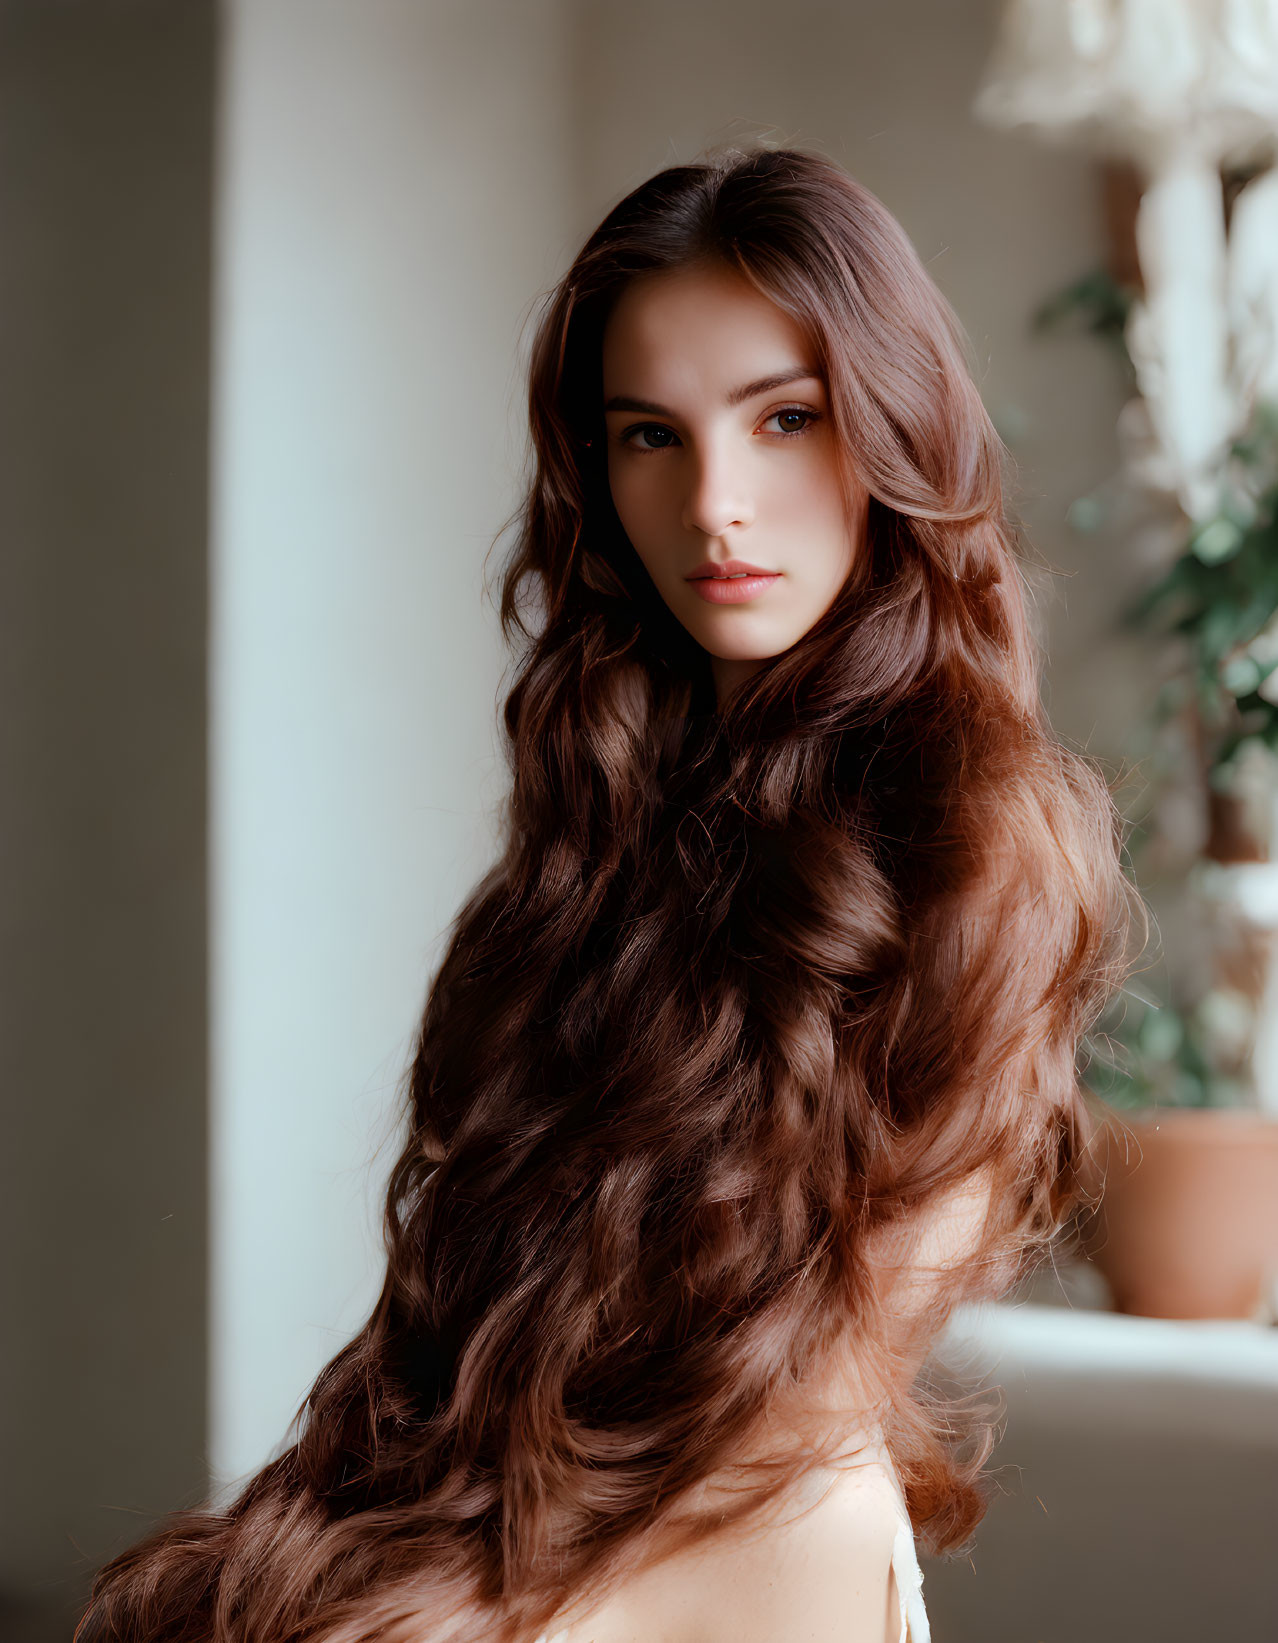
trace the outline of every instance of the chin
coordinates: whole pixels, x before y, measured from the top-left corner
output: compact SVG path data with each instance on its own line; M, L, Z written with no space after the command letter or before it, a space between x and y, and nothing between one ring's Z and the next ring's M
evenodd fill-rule
M733 624L702 621L694 625L684 624L708 653L724 661L764 661L778 656L802 636L802 631L796 633L778 632L773 624L753 624L739 620Z
M744 644L739 647L730 647L708 643L703 638L700 643L712 657L724 662L762 664L776 659L789 649L797 640L785 639L764 644Z

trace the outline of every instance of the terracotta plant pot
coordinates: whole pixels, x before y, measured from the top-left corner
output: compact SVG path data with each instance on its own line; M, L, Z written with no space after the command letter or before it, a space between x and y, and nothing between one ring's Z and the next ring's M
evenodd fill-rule
M1103 1195L1098 1213L1083 1233L1086 1250L1109 1283L1117 1311L1168 1318L1269 1318L1278 1291L1278 1118L1238 1109L1158 1109L1138 1114L1108 1114L1098 1133L1094 1150Z

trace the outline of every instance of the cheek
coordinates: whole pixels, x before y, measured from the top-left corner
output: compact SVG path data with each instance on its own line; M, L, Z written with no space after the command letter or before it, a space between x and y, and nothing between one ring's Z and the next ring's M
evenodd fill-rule
M611 464L609 471L610 490L615 510L624 529L637 549L642 550L646 539L663 530L668 508L659 476L637 472L637 462Z
M839 567L846 571L854 553L859 531L857 519L849 519L838 477L825 461L797 464L787 471L779 472L766 488L766 511L761 508L761 517L768 520L769 532L780 542L793 543L798 551L794 568L800 569L804 559L824 580Z

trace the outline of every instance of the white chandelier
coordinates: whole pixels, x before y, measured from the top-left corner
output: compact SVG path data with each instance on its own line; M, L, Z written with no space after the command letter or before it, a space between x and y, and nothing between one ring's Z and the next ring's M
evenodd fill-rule
M1193 520L1216 511L1229 443L1245 425L1257 398L1278 400L1278 171L1265 170L1244 187L1235 201L1227 240L1219 169L1224 161L1272 159L1278 134L1278 0L1010 0L974 110L987 124L1030 128L1049 140L1067 142L1137 163L1146 179L1135 227L1144 294L1130 315L1126 337L1156 448L1140 477L1173 493Z

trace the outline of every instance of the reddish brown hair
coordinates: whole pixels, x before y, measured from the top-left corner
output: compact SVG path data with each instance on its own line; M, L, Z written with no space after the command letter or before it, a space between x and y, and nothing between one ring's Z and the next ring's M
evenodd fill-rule
M938 1552L963 1544L980 1518L988 1429L956 1439L951 1407L915 1379L916 1354L962 1297L999 1293L1046 1245L1075 1205L1088 1124L1076 1077L1075 1050L1124 970L1131 899L1106 782L1046 724L1017 541L1004 509L1004 454L969 373L959 324L887 209L830 160L793 150L749 150L662 171L611 210L546 303L532 349L529 404L535 464L502 594L503 623L523 644L505 715L513 777L504 854L463 907L427 1001L411 1077L408 1139L388 1188L386 1284L371 1319L317 1379L294 1441L223 1510L183 1514L101 1573L80 1643L532 1637L567 1599L724 1520L696 1508L699 1486L739 1465L743 1513L793 1480L812 1448L761 1436L778 1409L802 1414L849 1371L873 1396L918 1529ZM631 278L712 259L736 270L802 324L820 358L845 469L870 491L864 543L842 595L812 633L741 686L731 716L716 715L707 660L655 594L612 509L602 448L601 337L613 302ZM903 1324L874 1253L972 1179L992 1187L983 1235Z

